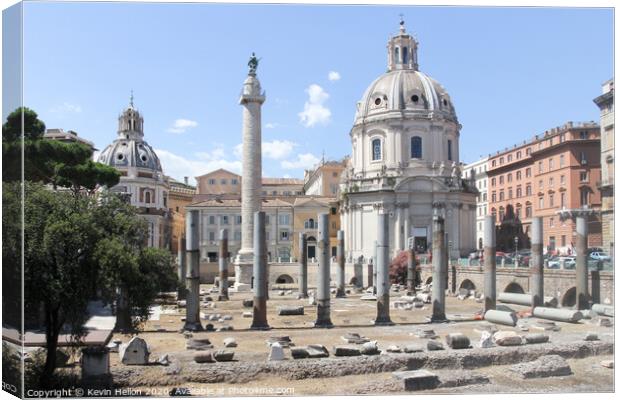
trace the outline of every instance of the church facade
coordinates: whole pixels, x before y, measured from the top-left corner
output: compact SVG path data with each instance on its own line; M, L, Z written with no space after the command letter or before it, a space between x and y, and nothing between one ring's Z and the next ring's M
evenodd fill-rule
M119 184L113 187L111 191L123 194L127 197L131 205L137 207L139 215L148 222L149 234L147 241L148 246L170 249L171 233L171 220L168 206L170 186L163 173L159 158L151 146L144 140L143 123L143 118L138 110L133 106L133 95L130 104L118 118L118 127L117 138L100 153L98 161L116 168L121 175Z
M354 123L350 133L352 153L341 180L341 224L345 232L345 253L348 258L373 257L377 231L378 213L383 212L390 214L390 254L395 255L411 243L417 251L424 252L431 249L433 213L440 213L446 220L447 241L451 257L463 256L475 248L476 204L477 191L473 182L461 178L461 164L459 158L459 139L461 126L449 95L439 83L418 69L417 40L406 32L403 21L401 21L400 32L388 40L388 71L372 82L357 105Z

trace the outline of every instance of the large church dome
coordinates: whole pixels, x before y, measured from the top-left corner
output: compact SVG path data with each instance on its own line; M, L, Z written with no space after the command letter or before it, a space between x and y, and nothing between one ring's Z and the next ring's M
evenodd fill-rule
M449 95L445 89L435 80L418 70L417 48L419 43L410 35L406 33L403 22L401 20L400 32L389 40L387 47L388 53L388 71L371 83L358 103L355 118L355 125L376 119L412 117L419 116L423 118L444 119L457 122L455 110Z
M390 113L397 112L397 117L402 118L402 113L408 114L426 116L432 113L436 117L440 116L455 121L457 120L454 107L447 91L435 80L420 71L409 69L403 70L394 70L386 73L379 77L367 88L362 98L358 103L355 118L355 124L361 123L370 117L389 117Z
M132 101L129 107L125 109L119 118L118 137L113 143L109 145L100 153L98 161L121 170L126 169L131 167L141 169L146 169L158 174L162 174L162 169L160 161L152 147L143 139L143 119L138 110L135 109Z

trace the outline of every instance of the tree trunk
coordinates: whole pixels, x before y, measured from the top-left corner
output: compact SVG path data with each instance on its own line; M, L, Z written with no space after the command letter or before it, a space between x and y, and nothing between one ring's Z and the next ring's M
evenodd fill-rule
M40 386L45 389L51 388L54 380L53 375L56 368L56 352L58 345L58 339L62 325L59 320L59 313L58 308L53 309L50 304L46 304L45 322L46 328L46 349L47 351L45 364L40 379Z
M114 329L116 331L125 333L133 330L131 315L126 295L126 289L121 287L118 293L116 307L116 323Z

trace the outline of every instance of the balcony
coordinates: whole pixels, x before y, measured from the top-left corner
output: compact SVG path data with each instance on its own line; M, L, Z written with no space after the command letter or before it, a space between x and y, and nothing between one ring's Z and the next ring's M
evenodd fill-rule
M605 180L597 181L596 186L599 190L608 189L613 189L614 184L614 180L612 179L603 179Z

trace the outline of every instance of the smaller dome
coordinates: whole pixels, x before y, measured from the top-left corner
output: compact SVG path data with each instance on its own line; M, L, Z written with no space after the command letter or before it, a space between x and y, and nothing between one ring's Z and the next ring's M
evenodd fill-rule
M99 155L98 161L104 164L120 169L131 167L143 168L161 173L162 169L160 161L155 152L147 142L139 140L119 138L105 148Z
M370 85L357 105L357 111L355 117L355 124L362 123L366 118L388 114L397 110L399 118L404 113L428 115L432 112L434 116L441 116L451 120L457 121L456 113L449 95L445 89L435 80L423 73L413 69L396 70L383 74Z

